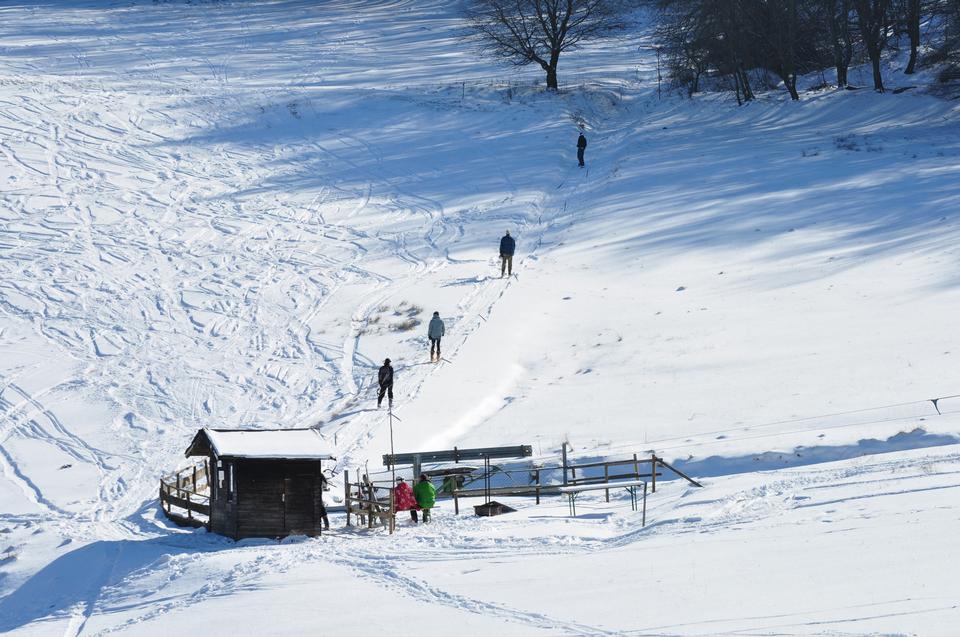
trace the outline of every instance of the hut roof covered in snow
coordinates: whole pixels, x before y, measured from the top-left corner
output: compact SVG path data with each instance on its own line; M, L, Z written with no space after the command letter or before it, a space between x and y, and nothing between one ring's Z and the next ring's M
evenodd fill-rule
M325 460L334 458L333 450L315 429L231 430L205 428L198 431L185 453L186 456L208 455L212 453L219 457L227 457L257 459Z

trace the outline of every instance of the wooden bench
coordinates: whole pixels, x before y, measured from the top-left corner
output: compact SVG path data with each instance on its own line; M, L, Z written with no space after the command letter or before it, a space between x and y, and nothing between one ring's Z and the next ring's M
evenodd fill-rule
M576 516L576 498L585 491L598 491L619 488L623 488L629 492L631 496L631 507L633 511L638 510L638 498L637 491L642 486L643 499L644 523L645 525L645 511L647 484L646 480L624 480L618 481L564 486L559 488L560 493L568 496L568 503L571 516Z

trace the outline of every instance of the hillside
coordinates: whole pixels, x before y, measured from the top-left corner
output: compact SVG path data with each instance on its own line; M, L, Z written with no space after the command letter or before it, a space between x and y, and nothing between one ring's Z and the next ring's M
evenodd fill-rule
M157 634L235 624L251 634L367 634L373 624L440 635L456 627L464 634L944 634L959 618L960 590L944 557L956 554L960 405L955 329L960 251L958 105L921 92L806 91L797 104L774 92L741 109L726 96L657 94L655 57L636 46L649 38L641 20L631 31L562 60L559 95L544 94L533 70L510 74L475 54L451 3L399 1L372 3L48 3L0 6L0 533L0 631L20 635ZM518 514L482 521L441 507L433 527L402 527L396 536L335 532L322 538L235 542L169 525L156 505L158 479L184 463L183 452L198 427L317 427L338 449L337 469L377 468L390 443L385 413L375 409L376 369L388 355L397 369L398 451L524 443L551 459L567 441L581 459L653 451L706 481L702 491L668 481L651 501L645 528L622 499L585 498L582 516L569 519L564 502L518 503ZM435 309L447 320L443 363L428 364L426 322ZM506 229L517 237L516 277L500 279L496 244ZM574 160L578 124L590 139L584 170Z

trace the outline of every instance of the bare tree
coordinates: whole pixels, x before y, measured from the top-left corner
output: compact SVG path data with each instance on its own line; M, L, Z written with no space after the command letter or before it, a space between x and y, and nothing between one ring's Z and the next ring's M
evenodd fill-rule
M663 15L656 32L657 41L662 44L667 55L666 64L675 84L686 87L689 97L700 90L700 78L709 71L712 58L712 49L716 35L710 31L710 25L698 18L699 3L677 0L662 3Z
M754 98L748 71L756 65L750 45L752 38L751 34L750 5L753 0L658 0L663 22L657 34L667 54L668 68L675 81L686 84L691 94L698 88L701 75L713 69L719 76L730 79L729 85L734 91L739 105Z
M907 74L913 74L916 66L920 41L921 4L921 0L906 0L907 6L906 25L911 47L909 61L904 73Z
M884 92L884 88L880 66L881 62L881 54L887 39L887 12L891 0L855 0L854 4L857 14L861 38L866 48L872 64L875 91Z
M940 81L944 82L956 79L960 73L957 68L960 63L960 0L929 0L925 5L925 9L935 25L939 41L932 44L932 49L924 58L926 63L948 63L939 75Z
M480 37L486 52L516 65L538 64L546 73L546 84L549 89L558 89L557 69L561 53L574 49L583 41L600 36L622 27L621 19L629 4L620 0L473 0L467 13L470 24Z
M824 0L825 18L828 23L830 41L832 49L833 59L837 77L837 87L846 88L848 81L848 71L853 55L854 45L850 27L850 0Z
M755 14L759 39L764 43L767 54L765 65L776 73L780 77L793 100L799 100L797 89L797 56L799 45L798 39L800 28L797 5L797 0L770 0L759 6Z

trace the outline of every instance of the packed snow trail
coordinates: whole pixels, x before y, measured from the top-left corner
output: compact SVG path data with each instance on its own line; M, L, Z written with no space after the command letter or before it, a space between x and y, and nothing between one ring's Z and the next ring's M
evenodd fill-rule
M502 293L484 272L505 224L523 235L549 181L532 168L556 144L540 130L519 131L498 121L499 93L474 94L467 109L452 82L482 71L466 50L457 65L447 57L425 85L378 90L386 79L411 80L402 62L379 78L323 73L348 61L363 69L366 46L353 18L377 21L400 10L431 24L431 38L460 29L455 13L425 13L413 3L344 5L318 18L313 3L285 3L274 7L154 6L4 10L4 39L13 54L4 56L0 119L3 192L0 196L0 342L6 355L0 364L3 524L19 545L35 528L62 538L60 553L73 541L132 540L167 531L149 516L159 477L181 463L184 446L198 426L314 425L367 399L377 364L386 353L402 364L420 356L423 304L435 302L451 326L448 358L473 329L473 315L488 308ZM424 51L417 28L397 26L394 60ZM526 137L528 149L502 191L505 172L485 157L510 153ZM343 441L345 450L377 429L380 419L358 418ZM399 394L405 400L415 395L428 370L404 369ZM23 581L42 561L19 560L10 586ZM72 632L83 632L96 596L84 601ZM550 111L548 98L523 107L535 121ZM319 27L326 37L304 43L301 36ZM281 13L287 29L274 29ZM245 34L236 50L236 28ZM267 37L287 42L264 46Z
M57 372L9 359L3 375L25 374L23 382L6 388L52 399L53 409L16 399L4 422L5 447L12 460L30 440L55 446L50 463L93 466L102 490L129 468L123 458L149 459L154 476L173 467L183 442L197 426L312 425L368 396L377 362L387 353L399 361L419 350L421 297L444 285L454 344L468 335L473 313L488 307L497 294L483 271L503 224L524 231L545 188L533 170L513 174L509 193L498 192L503 171L464 147L463 133L496 130L495 95L481 96L466 110L443 87L443 76L432 77L440 88L407 90L415 113L426 99L431 119L408 123L401 89L369 93L373 78L340 89L345 101L329 104L327 82L304 87L302 74L318 52L311 46L284 48L283 68L243 65L262 41L244 37L239 58L229 29L234 11L209 7L136 7L98 11L62 9L47 16L80 38L70 45L57 37L45 58L11 62L0 121L6 160L0 307L22 334L8 333L5 348L22 347L40 360L61 359ZM7 11L11 48L30 51L45 25L42 15ZM343 38L325 50L338 60L363 55L353 22L324 15L325 31L345 21ZM288 3L282 8L292 27L278 37L295 39L318 20L310 3ZM242 33L267 26L278 9L249 8L238 22ZM66 421L50 416L68 405L77 414L88 404L100 409L94 418ZM407 2L361 10L363 21L414 7ZM404 372L402 395L414 395L425 373ZM359 102L378 129L363 130L354 111ZM197 35L175 47L169 37L188 25ZM433 26L453 31L458 23L450 13ZM460 174L471 175L458 192L447 187ZM423 43L398 37L398 53ZM132 42L123 29L136 25L143 41ZM507 143L483 141L493 155ZM542 142L531 146L530 157L543 154ZM344 7L341 15L354 15L358 6Z

